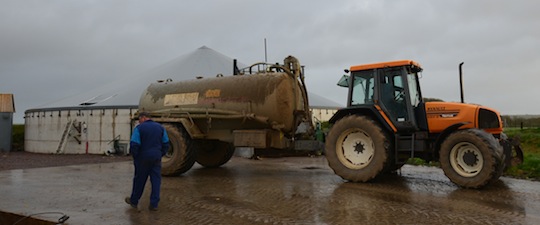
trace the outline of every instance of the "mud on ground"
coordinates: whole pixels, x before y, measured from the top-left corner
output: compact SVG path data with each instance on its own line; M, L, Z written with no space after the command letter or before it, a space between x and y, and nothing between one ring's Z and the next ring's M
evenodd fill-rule
M59 212L70 216L68 224L92 225L97 224L169 225L174 224L251 224L255 225L282 224L428 224L504 225L511 224L537 225L540 220L540 184L536 182L505 178L481 190L462 189L450 182L439 168L405 165L399 174L390 174L368 183L354 183L344 181L329 168L324 157L261 158L257 161L234 156L228 163L219 168L204 168L197 164L189 171L179 176L163 177L160 206L157 212L148 210L150 185L146 189L137 209L132 208L124 202L124 197L130 194L133 174L133 166L130 161L111 163L75 165L22 170L5 170L0 172L0 211L11 212L20 215L29 215L42 212ZM60 215L43 215L42 220L57 221ZM94 160L109 160L103 156L90 156ZM80 157L89 160L85 155L66 157Z
M112 156L88 154L47 154L33 153L21 151L17 151L13 152L0 152L0 171L5 170L51 167L86 164L106 163L126 161L132 160L130 156Z

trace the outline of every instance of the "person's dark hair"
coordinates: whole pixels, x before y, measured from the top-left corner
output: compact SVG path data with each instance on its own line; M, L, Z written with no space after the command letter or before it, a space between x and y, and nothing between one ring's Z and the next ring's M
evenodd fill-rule
M138 116L138 118L146 117L149 118L150 116L148 112L140 112Z

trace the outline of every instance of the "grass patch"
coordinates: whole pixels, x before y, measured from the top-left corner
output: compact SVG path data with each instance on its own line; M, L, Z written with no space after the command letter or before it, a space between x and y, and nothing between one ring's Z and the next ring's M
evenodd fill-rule
M16 124L12 126L12 151L24 151L24 133L25 129L24 125Z
M406 164L420 166L429 166L440 167L440 163L438 162L430 161L428 162L422 159L418 158L409 158L406 163Z
M409 158L406 163L406 164L420 166L426 166L427 164L428 163L424 160L419 158Z
M522 147L524 150L524 152L535 154L539 154L540 156L540 128L521 129L517 128L514 128L510 129L505 129L504 131L509 137L513 138L517 138L520 140Z
M524 160L523 164L509 168L509 170L504 174L513 177L524 179L536 180L540 180L540 155L536 154L526 153L524 156Z

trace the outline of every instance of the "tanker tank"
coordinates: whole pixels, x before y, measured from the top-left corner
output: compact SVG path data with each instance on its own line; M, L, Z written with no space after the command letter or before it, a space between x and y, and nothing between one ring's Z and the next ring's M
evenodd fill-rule
M205 78L176 82L170 80L151 84L142 94L140 99L139 110L149 112L155 116L160 117L162 122L171 121L163 118L187 118L194 122L206 137L228 141L232 139L223 137L223 133L241 129L274 129L284 133L288 136L292 136L300 122L310 119L309 112L303 80L300 79L301 73L299 63L294 57L290 57L285 64L289 66L267 65L263 71L258 71L250 74L249 70L253 71L253 66L245 70L242 75L220 76L212 78Z
M307 133L312 130L311 118L302 68L296 58L290 56L284 59L284 65L259 63L246 68L231 76L221 76L177 82L169 80L151 84L141 95L139 107L139 112L145 111L149 113L154 121L162 123L166 129L170 142L168 153L162 158L162 175L176 175L181 174L189 170L195 162L205 167L218 167L229 161L237 147L262 150L281 151L305 149L310 150L310 146L318 147L320 143L308 145L298 143L311 143L312 141L303 142L298 138L297 130L300 123L308 124Z

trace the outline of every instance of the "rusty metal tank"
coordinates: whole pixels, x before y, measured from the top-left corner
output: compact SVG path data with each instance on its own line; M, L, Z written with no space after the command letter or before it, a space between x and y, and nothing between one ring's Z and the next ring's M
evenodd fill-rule
M299 64L296 59L292 58L293 62L285 61L287 65L281 66L271 65L262 72L249 74L226 76L220 76L213 78L204 78L178 82L166 81L151 84L142 94L140 99L139 110L151 113L156 120L166 122L174 118L187 118L199 127L203 133L210 133L214 130L221 130L221 132L228 132L239 129L275 129L284 133L293 134L296 128L301 121L309 118L309 110L304 86Z

